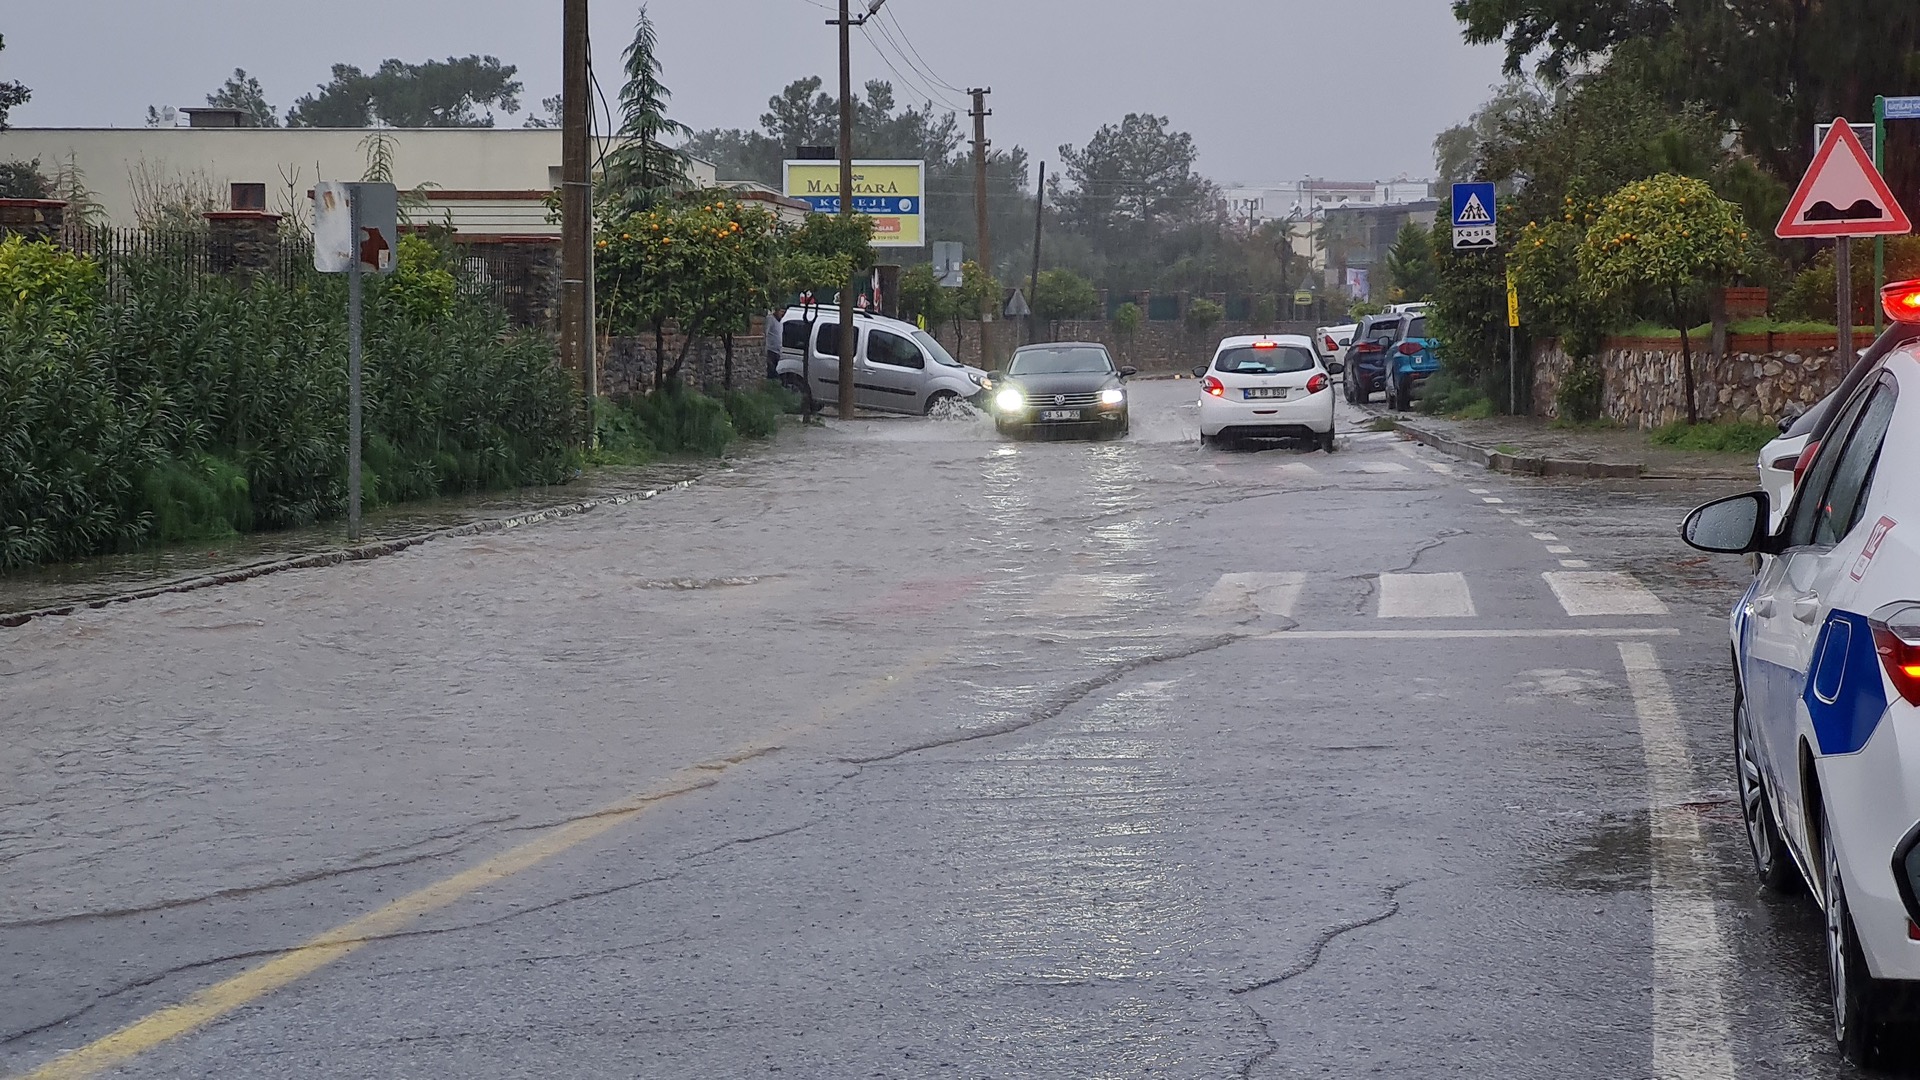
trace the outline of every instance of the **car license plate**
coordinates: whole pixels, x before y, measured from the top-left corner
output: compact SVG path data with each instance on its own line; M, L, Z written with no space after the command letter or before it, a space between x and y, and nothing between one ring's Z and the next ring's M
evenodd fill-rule
M1045 410L1040 413L1040 420L1045 421L1076 421L1081 419L1081 410Z
M1244 400L1285 399L1289 392L1286 388L1248 388L1243 391Z

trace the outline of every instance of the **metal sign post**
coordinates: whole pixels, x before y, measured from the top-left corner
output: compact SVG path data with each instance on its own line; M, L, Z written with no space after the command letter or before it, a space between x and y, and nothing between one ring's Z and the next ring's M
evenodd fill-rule
M361 535L363 418L362 413L362 339L363 273L389 274L395 269L397 242L397 192L394 184L322 182L315 186L315 265L322 272L348 275L348 541L357 544Z
M1844 118L1837 118L1827 129L1807 172L1788 203L1775 232L1779 238L1833 238L1835 242L1836 297L1839 357L1853 356L1851 321L1851 237L1902 235L1912 230L1911 220L1895 198L1864 145Z
M1509 348L1510 415L1519 415L1519 408L1517 374L1517 329L1520 325L1519 304L1517 285L1512 268L1508 267L1506 275L1508 310Z

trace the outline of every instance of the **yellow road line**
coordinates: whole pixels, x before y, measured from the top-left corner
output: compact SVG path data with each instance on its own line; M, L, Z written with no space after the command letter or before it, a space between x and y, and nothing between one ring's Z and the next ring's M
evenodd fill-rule
M526 870L638 817L658 802L717 784L720 772L779 749L778 740L803 734L858 706L872 702L906 678L936 667L947 651L941 650L916 656L897 673L879 676L820 710L813 721L779 730L767 739L715 760L678 769L659 785L560 826L452 876L429 885L292 948L280 956L198 992L180 1004L165 1007L25 1074L23 1080L80 1080L196 1030L241 1007L345 957L369 943L412 928L414 921L478 890Z

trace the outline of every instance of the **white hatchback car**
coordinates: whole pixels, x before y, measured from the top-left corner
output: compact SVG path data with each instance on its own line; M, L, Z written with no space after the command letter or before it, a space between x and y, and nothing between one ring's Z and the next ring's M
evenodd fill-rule
M1908 304L1896 304L1898 286L1889 286L1887 306L1896 321L1846 378L1812 440L1816 445L1777 530L1769 528L1769 494L1759 491L1707 504L1691 514L1682 532L1689 544L1706 551L1761 555L1759 572L1730 619L1736 681L1734 739L1739 794L1758 876L1769 886L1787 890L1803 881L1824 909L1836 1037L1845 1056L1858 1063L1874 1056L1881 1031L1913 1020L1920 980L1920 641L1920 481L1905 466L1920 457L1920 283L1906 283Z
M1311 341L1302 335L1228 337L1220 343L1210 364L1193 369L1200 380L1199 421L1201 443L1247 439L1305 439L1330 452L1336 448L1331 374L1340 371L1337 361L1331 367L1316 355Z
M1317 328L1314 339L1316 350L1324 364L1344 364L1348 350L1351 346L1353 335L1358 328L1357 324L1344 324Z

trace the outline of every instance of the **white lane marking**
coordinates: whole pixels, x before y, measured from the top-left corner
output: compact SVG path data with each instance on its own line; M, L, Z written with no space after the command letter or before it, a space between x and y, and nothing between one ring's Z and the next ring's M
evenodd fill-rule
M1319 476L1318 470L1308 463L1295 461L1281 463L1278 467L1279 471L1290 474L1306 476Z
M1571 569L1585 569L1591 566L1589 561L1577 559L1561 559L1560 563L1563 567Z
M1450 465L1436 462L1425 463L1429 469L1437 473L1445 475L1451 475L1454 470Z
M1405 574L1380 574L1380 594L1378 617L1383 618L1445 618L1474 617L1476 612L1465 577L1460 573Z
M1558 555L1566 555L1571 554L1571 548L1565 545L1553 544L1548 544L1545 549L1548 553Z
M1375 474L1383 474L1404 473L1410 471L1407 466L1396 462L1368 462L1362 464L1361 469L1365 472Z
M1557 542L1559 539L1556 534L1544 532L1536 532L1531 534L1533 539L1544 542Z
M1678 637L1682 631L1676 628L1489 628L1452 630L1369 630L1281 631L1261 636L1260 640L1436 640L1459 639L1529 639Z
M1483 497L1483 503L1491 505L1495 505L1504 504L1505 500L1497 497Z
M1298 571L1281 573L1224 573L1195 609L1195 616L1209 617L1266 614L1289 617L1297 604L1307 575Z
M1068 616L1073 617L1101 615L1124 603L1142 599L1142 587L1149 577L1143 574L1090 574L1086 575L1064 575L1036 597L1028 610L1029 615L1044 617Z
M1668 615L1668 607L1647 588L1623 572L1547 572L1543 576L1563 608L1569 616Z
M1518 510L1506 507L1495 507L1497 512L1504 515L1516 515L1520 513Z
M1515 524L1525 528L1535 528L1540 525L1537 521L1522 518L1515 521Z
M1721 933L1712 888L1712 860L1705 848L1700 814L1688 805L1696 798L1696 781L1687 742L1667 678L1651 643L1622 641L1618 646L1635 703L1646 762L1650 804L1652 923L1653 930L1652 1075L1663 1080L1730 1080L1734 1075L1723 978L1732 963L1731 952Z
M1485 496L1491 494L1490 489L1480 488L1469 488L1468 490L1470 494Z

